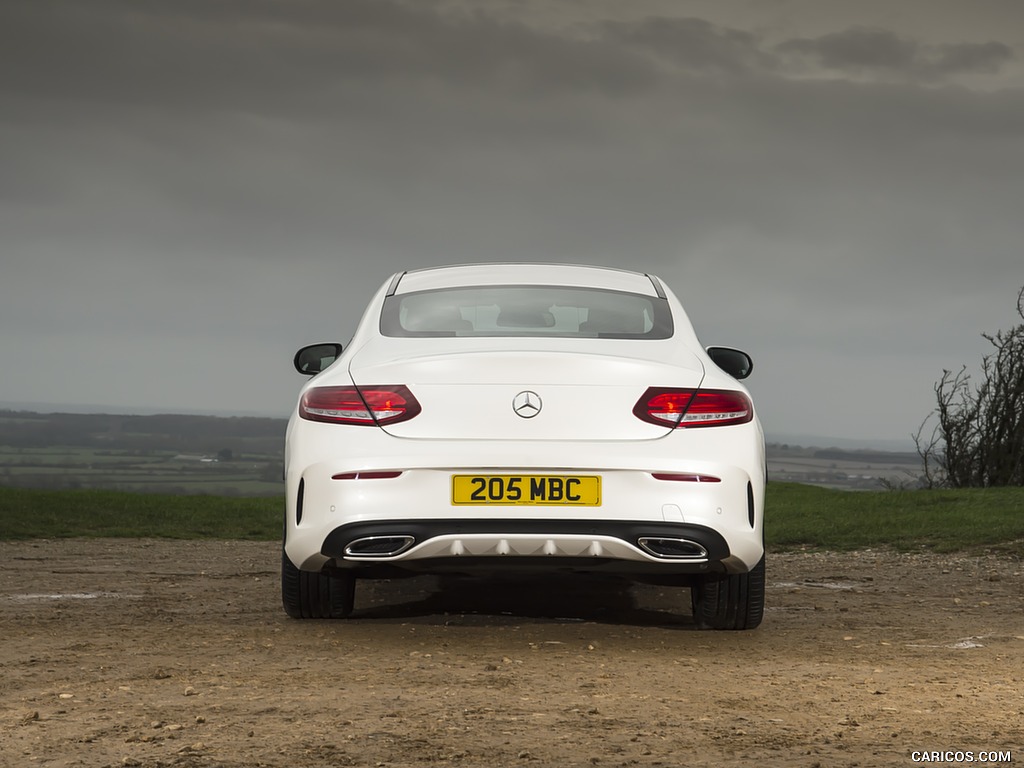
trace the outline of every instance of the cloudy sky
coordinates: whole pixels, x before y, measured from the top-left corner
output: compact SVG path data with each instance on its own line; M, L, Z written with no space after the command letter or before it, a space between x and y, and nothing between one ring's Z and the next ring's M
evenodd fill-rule
M875 441L906 440L933 407L932 387L944 368L976 365L988 347L979 334L1014 325L1016 293L1024 280L1024 4L1014 0L309 0L4 0L0 13L0 403L98 404L114 411L165 410L288 414L302 380L290 367L291 354L305 342L348 339L370 294L395 271L437 264L499 260L594 263L657 273L681 296L703 342L742 346L756 358L751 385L769 437L812 434Z

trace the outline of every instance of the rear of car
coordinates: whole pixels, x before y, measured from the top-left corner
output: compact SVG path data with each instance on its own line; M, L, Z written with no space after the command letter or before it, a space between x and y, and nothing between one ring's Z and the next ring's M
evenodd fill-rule
M741 360L730 376L702 349L678 300L656 277L627 271L563 265L495 264L447 267L403 273L388 280L372 299L349 346L319 345L299 351L296 368L314 375L302 392L287 431L285 540L282 555L282 599L290 616L341 617L352 611L356 580L406 574L530 569L604 572L689 588L698 623L724 629L754 628L762 618L764 587L763 506L765 476L763 436L748 393L735 377L749 373L749 357L724 348L717 360Z

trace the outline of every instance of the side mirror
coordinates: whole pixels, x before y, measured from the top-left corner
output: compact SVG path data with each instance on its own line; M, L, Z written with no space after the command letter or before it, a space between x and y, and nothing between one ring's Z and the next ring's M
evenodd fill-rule
M299 373L310 376L317 374L329 367L341 355L343 348L341 344L333 343L323 343L303 347L295 355L293 361L294 367Z
M707 353L714 363L724 371L738 380L747 378L753 370L753 360L747 353L734 348L713 346L706 349Z

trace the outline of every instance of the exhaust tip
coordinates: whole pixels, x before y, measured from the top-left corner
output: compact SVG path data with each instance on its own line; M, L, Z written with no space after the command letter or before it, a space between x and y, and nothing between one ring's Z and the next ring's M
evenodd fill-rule
M642 537L638 538L638 544L643 550L656 557L666 559L704 560L708 558L708 551L700 544L685 538L663 537Z
M371 536L357 539L349 543L344 550L344 556L349 557L371 557L375 558L396 556L410 548L416 542L412 535L390 535L388 536Z

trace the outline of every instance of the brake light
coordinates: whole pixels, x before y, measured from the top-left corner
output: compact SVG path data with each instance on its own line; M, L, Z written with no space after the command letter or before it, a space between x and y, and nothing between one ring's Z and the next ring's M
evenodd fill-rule
M634 407L633 412L641 420L662 426L680 428L720 426L747 423L753 419L753 409L749 398L742 392L730 390L706 390L651 387L643 394Z
M303 419L329 423L373 426L390 424L408 420L417 415L421 409L418 402L405 385L377 385L358 388L354 386L316 387L304 392L299 405L299 414Z

